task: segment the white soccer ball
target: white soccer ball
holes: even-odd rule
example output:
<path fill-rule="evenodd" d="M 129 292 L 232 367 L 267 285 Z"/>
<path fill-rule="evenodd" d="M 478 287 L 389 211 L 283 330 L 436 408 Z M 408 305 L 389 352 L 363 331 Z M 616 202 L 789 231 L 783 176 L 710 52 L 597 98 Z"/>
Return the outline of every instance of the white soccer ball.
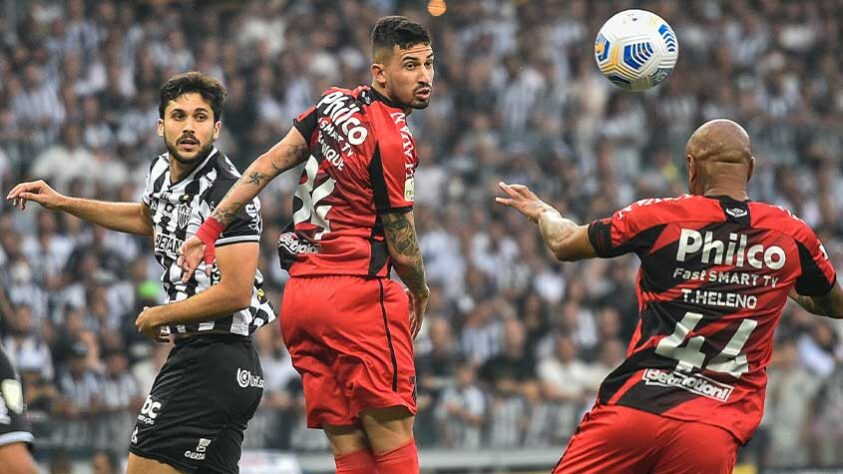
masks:
<path fill-rule="evenodd" d="M 615 14 L 602 26 L 595 40 L 595 58 L 600 71 L 613 83 L 627 90 L 640 91 L 648 89 L 664 81 L 672 71 L 678 58 L 678 39 L 669 24 L 656 14 L 644 10 L 630 9 Z"/>

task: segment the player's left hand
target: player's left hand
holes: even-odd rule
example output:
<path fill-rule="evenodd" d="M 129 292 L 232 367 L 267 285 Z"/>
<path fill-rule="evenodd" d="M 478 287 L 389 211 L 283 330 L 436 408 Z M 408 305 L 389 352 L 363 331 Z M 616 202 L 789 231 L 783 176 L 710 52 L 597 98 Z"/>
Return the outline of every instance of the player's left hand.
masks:
<path fill-rule="evenodd" d="M 187 239 L 179 249 L 179 256 L 177 260 L 177 265 L 182 269 L 182 282 L 187 284 L 200 262 L 205 261 L 205 273 L 210 278 L 213 267 L 215 249 L 213 247 L 207 248 L 205 244 L 199 238 L 194 235 Z"/>
<path fill-rule="evenodd" d="M 523 185 L 517 184 L 510 185 L 501 181 L 498 184 L 500 189 L 510 197 L 495 197 L 496 202 L 513 208 L 517 210 L 533 222 L 536 223 L 543 212 L 547 210 L 553 210 L 553 207 L 543 201 L 527 187 Z"/>
<path fill-rule="evenodd" d="M 145 307 L 136 320 L 135 324 L 138 331 L 144 336 L 156 342 L 163 343 L 169 342 L 169 335 L 162 332 L 163 328 L 157 313 L 160 307 L 156 306 L 157 307 Z"/>

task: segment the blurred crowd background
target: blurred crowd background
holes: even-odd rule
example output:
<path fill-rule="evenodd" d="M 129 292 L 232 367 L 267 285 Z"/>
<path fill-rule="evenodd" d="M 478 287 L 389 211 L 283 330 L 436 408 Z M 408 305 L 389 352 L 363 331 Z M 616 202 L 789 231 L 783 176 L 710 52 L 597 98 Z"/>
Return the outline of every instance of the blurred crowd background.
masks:
<path fill-rule="evenodd" d="M 44 179 L 64 194 L 137 203 L 150 160 L 164 149 L 156 128 L 159 86 L 171 75 L 195 69 L 221 78 L 229 91 L 218 147 L 242 169 L 287 132 L 293 119 L 329 86 L 370 83 L 368 31 L 380 15 L 400 13 L 428 24 L 435 40 L 436 76 L 431 106 L 410 116 L 422 164 L 416 177 L 416 218 L 433 296 L 417 350 L 419 408 L 417 436 L 422 447 L 471 448 L 564 447 L 583 412 L 592 405 L 600 380 L 620 362 L 637 319 L 634 257 L 565 265 L 555 263 L 538 238 L 538 232 L 515 212 L 493 204 L 497 180 L 526 184 L 581 224 L 605 216 L 639 198 L 686 192 L 683 146 L 691 132 L 705 120 L 722 117 L 738 120 L 750 132 L 757 164 L 750 197 L 786 206 L 816 229 L 838 269 L 843 268 L 843 182 L 840 159 L 843 116 L 843 72 L 837 48 L 843 38 L 843 1 L 698 1 L 468 0 L 448 2 L 444 16 L 430 16 L 426 0 L 135 2 L 9 0 L 0 14 L 0 178 L 4 193 L 22 179 Z M 20 371 L 41 454 L 56 463 L 73 456 L 124 457 L 136 414 L 169 348 L 140 339 L 132 325 L 140 309 L 163 299 L 150 241 L 99 229 L 68 216 L 31 207 L 22 213 L 0 204 L 0 305 L 2 344 Z M 843 327 L 790 306 L 783 317 L 771 366 L 765 417 L 760 432 L 741 454 L 746 462 L 770 465 L 843 465 Z M 617 11 L 632 7 L 652 10 L 671 23 L 681 43 L 678 67 L 664 85 L 642 94 L 625 93 L 597 74 L 592 41 L 602 23 Z M 264 403 L 246 433 L 245 447 L 316 451 L 329 449 L 322 433 L 304 429 L 300 384 L 275 324 L 256 333 L 266 380 Z M 274 241 L 291 217 L 292 193 L 299 173 L 291 172 L 261 194 L 265 224 L 260 265 L 276 308 L 287 277 L 278 264 Z"/>

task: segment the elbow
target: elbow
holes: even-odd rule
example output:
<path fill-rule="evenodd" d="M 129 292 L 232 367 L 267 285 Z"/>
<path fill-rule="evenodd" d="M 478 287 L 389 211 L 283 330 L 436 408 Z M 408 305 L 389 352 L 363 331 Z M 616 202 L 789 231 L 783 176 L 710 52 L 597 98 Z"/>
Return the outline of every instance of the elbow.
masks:
<path fill-rule="evenodd" d="M 252 286 L 239 288 L 234 288 L 230 291 L 222 292 L 225 296 L 224 302 L 227 312 L 235 312 L 249 307 L 252 300 Z"/>
<path fill-rule="evenodd" d="M 236 306 L 235 311 L 241 310 L 249 307 L 251 303 L 252 297 L 252 292 L 250 287 L 247 291 L 239 291 L 236 296 L 232 305 Z"/>
<path fill-rule="evenodd" d="M 548 247 L 558 261 L 565 262 L 575 261 L 577 259 L 573 252 L 571 252 L 569 247 L 566 241 L 559 239 L 560 240 L 551 241 L 547 243 Z"/>
<path fill-rule="evenodd" d="M 393 265 L 399 268 L 405 268 L 411 266 L 415 264 L 415 258 L 404 255 L 390 255 Z"/>

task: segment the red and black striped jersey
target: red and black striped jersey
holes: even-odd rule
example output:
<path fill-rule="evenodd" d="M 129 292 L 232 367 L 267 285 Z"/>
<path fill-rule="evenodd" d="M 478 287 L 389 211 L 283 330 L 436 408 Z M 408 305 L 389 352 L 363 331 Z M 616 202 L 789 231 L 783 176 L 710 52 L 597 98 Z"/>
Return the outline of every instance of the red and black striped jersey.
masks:
<path fill-rule="evenodd" d="M 599 403 L 623 405 L 677 419 L 707 423 L 724 428 L 746 443 L 762 419 L 766 382 L 766 368 L 771 355 L 774 331 L 792 287 L 804 295 L 826 295 L 836 282 L 836 274 L 820 241 L 808 225 L 785 209 L 764 203 L 737 201 L 728 197 L 681 196 L 674 198 L 642 200 L 615 213 L 611 218 L 595 221 L 588 228 L 589 238 L 599 257 L 613 257 L 634 251 L 642 261 L 636 284 L 640 318 L 623 363 L 602 382 L 598 397 Z"/>
<path fill-rule="evenodd" d="M 317 104 L 295 118 L 294 125 L 310 144 L 310 154 L 302 172 L 293 205 L 293 222 L 279 240 L 279 254 L 282 264 L 294 276 L 336 275 L 387 276 L 390 264 L 380 214 L 411 211 L 414 200 L 414 176 L 418 163 L 414 139 L 410 131 L 404 110 L 369 86 L 361 86 L 353 90 L 331 88 L 324 92 Z"/>

